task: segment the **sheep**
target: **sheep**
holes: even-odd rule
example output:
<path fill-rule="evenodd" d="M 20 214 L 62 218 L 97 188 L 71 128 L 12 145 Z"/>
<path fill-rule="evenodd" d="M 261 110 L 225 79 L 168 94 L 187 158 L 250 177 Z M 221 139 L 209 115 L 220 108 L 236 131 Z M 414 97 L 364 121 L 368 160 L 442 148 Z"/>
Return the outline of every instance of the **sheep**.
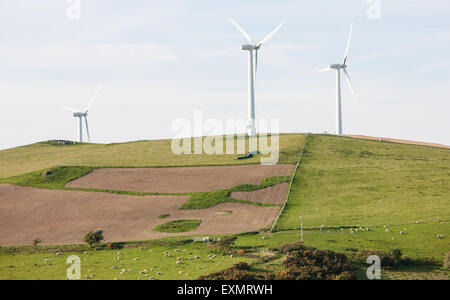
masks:
<path fill-rule="evenodd" d="M 176 264 L 180 264 L 181 262 L 177 260 L 176 263 Z"/>
<path fill-rule="evenodd" d="M 159 271 L 156 272 L 157 275 L 161 275 L 161 272 Z"/>
<path fill-rule="evenodd" d="M 179 271 L 179 274 L 183 274 L 184 272 L 183 271 Z"/>
<path fill-rule="evenodd" d="M 134 258 L 134 261 L 138 261 L 140 259 L 138 258 Z"/>
<path fill-rule="evenodd" d="M 200 257 L 199 256 L 195 256 L 195 259 L 199 259 Z"/>
<path fill-rule="evenodd" d="M 400 234 L 403 235 L 406 233 L 404 231 L 400 231 Z"/>
<path fill-rule="evenodd" d="M 389 229 L 385 229 L 385 232 L 390 232 L 390 230 Z"/>
<path fill-rule="evenodd" d="M 183 257 L 178 257 L 178 260 L 183 260 Z"/>

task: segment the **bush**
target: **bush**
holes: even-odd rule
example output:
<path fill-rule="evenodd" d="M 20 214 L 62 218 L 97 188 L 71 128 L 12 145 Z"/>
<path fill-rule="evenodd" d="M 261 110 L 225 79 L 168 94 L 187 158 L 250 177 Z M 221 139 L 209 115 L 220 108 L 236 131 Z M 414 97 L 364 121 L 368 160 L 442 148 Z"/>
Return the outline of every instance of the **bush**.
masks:
<path fill-rule="evenodd" d="M 250 267 L 247 263 L 241 262 L 236 264 L 232 267 L 224 270 L 207 275 L 199 277 L 198 280 L 273 280 L 274 276 L 267 272 L 251 272 Z"/>
<path fill-rule="evenodd" d="M 85 242 L 89 244 L 90 247 L 92 247 L 97 243 L 101 242 L 104 239 L 103 234 L 103 230 L 91 230 L 85 235 L 84 240 Z"/>
<path fill-rule="evenodd" d="M 322 251 L 314 248 L 310 248 L 297 244 L 291 244 L 280 247 L 289 252 L 283 264 L 287 271 L 282 272 L 277 275 L 276 279 L 283 280 L 352 280 L 356 279 L 356 275 L 353 272 L 353 268 L 345 255 L 335 253 L 331 251 Z"/>
<path fill-rule="evenodd" d="M 226 236 L 218 239 L 216 244 L 218 248 L 219 248 L 222 250 L 229 250 L 234 243 L 237 238 L 236 236 Z"/>
<path fill-rule="evenodd" d="M 110 242 L 112 243 L 108 243 L 106 246 L 107 249 L 114 250 L 122 249 L 123 247 L 123 243 L 118 243 Z"/>
<path fill-rule="evenodd" d="M 37 247 L 42 241 L 39 239 L 34 239 L 32 243 L 34 247 Z"/>
<path fill-rule="evenodd" d="M 378 256 L 380 258 L 381 262 L 381 267 L 387 269 L 391 269 L 396 267 L 401 261 L 401 250 L 400 253 L 400 259 L 397 249 L 392 252 L 391 253 L 380 250 L 361 250 L 356 253 L 355 258 L 356 259 L 364 263 L 366 263 L 368 257 L 374 255 Z"/>
<path fill-rule="evenodd" d="M 291 252 L 295 250 L 301 250 L 306 249 L 303 245 L 303 243 L 299 242 L 298 243 L 294 243 L 282 245 L 279 249 L 280 252 L 286 254 Z"/>

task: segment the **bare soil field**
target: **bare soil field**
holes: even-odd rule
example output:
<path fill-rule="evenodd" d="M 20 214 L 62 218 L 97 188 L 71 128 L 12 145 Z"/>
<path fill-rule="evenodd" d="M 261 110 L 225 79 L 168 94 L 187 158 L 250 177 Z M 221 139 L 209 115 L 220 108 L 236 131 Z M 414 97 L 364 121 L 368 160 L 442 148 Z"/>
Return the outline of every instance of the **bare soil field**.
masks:
<path fill-rule="evenodd" d="M 408 144 L 418 145 L 432 147 L 450 149 L 450 146 L 445 145 L 441 144 L 424 142 L 407 140 L 396 139 L 388 138 L 376 137 L 360 135 L 345 135 L 343 136 L 354 138 L 364 139 L 381 141 L 385 141 L 397 143 Z"/>
<path fill-rule="evenodd" d="M 67 184 L 67 187 L 87 188 L 91 188 L 140 192 L 177 193 L 188 192 L 203 192 L 222 189 L 226 189 L 241 184 L 250 184 L 259 185 L 264 178 L 276 176 L 290 176 L 295 166 L 287 164 L 281 164 L 272 166 L 266 165 L 221 166 L 201 167 L 182 167 L 160 168 L 106 168 L 96 170 L 89 174 Z"/>
<path fill-rule="evenodd" d="M 276 204 L 280 204 L 284 202 L 289 183 L 283 183 L 274 186 L 263 189 L 247 192 L 243 191 L 237 192 L 232 192 L 230 195 L 231 198 L 239 200 L 246 200 L 254 202 Z"/>
<path fill-rule="evenodd" d="M 179 207 L 189 198 L 185 196 L 147 196 L 143 197 L 105 193 L 76 191 L 52 190 L 6 185 L 0 185 L 0 246 L 30 245 L 35 238 L 41 239 L 44 245 L 78 244 L 83 243 L 82 239 L 88 230 L 97 229 L 104 230 L 105 241 L 125 241 L 154 239 L 171 236 L 190 235 L 235 233 L 258 230 L 271 224 L 277 216 L 280 207 L 261 207 L 252 205 L 232 203 L 223 203 L 207 209 L 197 210 L 179 210 Z M 178 219 L 200 219 L 204 222 L 192 231 L 184 233 L 166 233 L 156 232 L 152 230 L 156 225 Z M 163 214 L 170 214 L 164 220 L 157 217 Z"/>

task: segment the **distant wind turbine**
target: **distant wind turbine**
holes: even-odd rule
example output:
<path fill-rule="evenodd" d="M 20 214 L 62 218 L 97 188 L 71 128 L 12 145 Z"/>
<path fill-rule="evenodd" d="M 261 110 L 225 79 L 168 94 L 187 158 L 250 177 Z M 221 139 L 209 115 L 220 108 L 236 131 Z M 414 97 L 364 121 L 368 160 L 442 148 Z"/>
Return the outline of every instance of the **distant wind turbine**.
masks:
<path fill-rule="evenodd" d="M 86 129 L 87 134 L 89 142 L 91 141 L 90 136 L 87 118 L 89 110 L 91 107 L 97 95 L 101 88 L 100 86 L 99 86 L 91 99 L 91 100 L 88 105 L 83 112 L 72 108 L 64 106 L 60 107 L 62 108 L 73 113 L 73 117 L 75 117 L 79 118 L 79 142 L 82 143 L 83 141 L 83 118 L 84 118 Z"/>
<path fill-rule="evenodd" d="M 233 24 L 244 36 L 250 44 L 246 44 L 242 45 L 241 49 L 247 51 L 249 56 L 248 67 L 248 122 L 247 127 L 249 136 L 256 136 L 255 113 L 255 82 L 257 70 L 258 60 L 258 51 L 264 43 L 268 41 L 283 25 L 286 22 L 283 22 L 279 25 L 270 33 L 258 43 L 256 44 L 244 30 L 231 18 L 229 19 Z"/>
<path fill-rule="evenodd" d="M 353 28 L 353 23 L 351 24 L 350 33 L 347 42 L 346 48 L 343 60 L 340 64 L 332 64 L 327 68 L 318 71 L 321 72 L 325 72 L 334 69 L 337 71 L 336 88 L 336 134 L 342 135 L 342 122 L 341 101 L 341 91 L 340 74 L 340 70 L 342 69 L 351 92 L 355 103 L 358 103 L 353 89 L 351 83 L 349 75 L 346 69 L 348 65 L 347 66 L 347 61 L 352 34 Z"/>

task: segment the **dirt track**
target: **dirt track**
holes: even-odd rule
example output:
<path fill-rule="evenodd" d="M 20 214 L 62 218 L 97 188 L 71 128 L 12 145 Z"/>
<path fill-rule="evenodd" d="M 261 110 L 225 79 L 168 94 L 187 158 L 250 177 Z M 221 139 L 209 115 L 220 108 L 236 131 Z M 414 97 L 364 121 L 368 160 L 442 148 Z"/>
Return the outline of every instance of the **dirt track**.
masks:
<path fill-rule="evenodd" d="M 186 192 L 199 192 L 230 188 L 239 184 L 260 184 L 264 178 L 275 176 L 287 176 L 291 175 L 295 165 L 275 165 L 271 166 L 261 165 L 245 165 L 243 166 L 190 167 L 158 168 L 109 168 L 99 169 L 68 184 L 67 187 L 92 188 L 141 192 L 179 193 Z"/>
<path fill-rule="evenodd" d="M 382 141 L 383 141 L 406 144 L 418 145 L 432 147 L 450 149 L 450 146 L 445 145 L 441 144 L 424 142 L 407 140 L 396 139 L 388 138 L 376 137 L 360 135 L 344 135 L 344 136 L 353 138 L 364 139 Z"/>
<path fill-rule="evenodd" d="M 169 236 L 230 233 L 258 230 L 271 224 L 277 216 L 279 207 L 262 207 L 231 203 L 223 203 L 211 208 L 200 210 L 179 210 L 180 206 L 187 200 L 187 196 L 149 196 L 143 197 L 91 192 L 55 190 L 49 190 L 7 185 L 0 185 L 0 246 L 17 245 L 30 245 L 35 238 L 41 239 L 44 245 L 48 245 L 82 243 L 82 238 L 87 231 L 93 229 L 104 229 L 105 241 L 122 241 L 156 239 Z M 175 219 L 201 219 L 205 221 L 192 232 L 174 234 L 162 233 L 151 231 L 156 225 Z M 159 219 L 158 216 L 167 213 L 171 216 L 165 219 Z M 234 211 L 230 214 L 221 214 L 225 211 Z"/>
<path fill-rule="evenodd" d="M 289 184 L 287 183 L 283 183 L 274 186 L 259 190 L 248 192 L 232 192 L 230 195 L 231 198 L 239 200 L 246 200 L 254 202 L 267 203 L 276 204 L 280 204 L 284 202 L 286 194 Z"/>

